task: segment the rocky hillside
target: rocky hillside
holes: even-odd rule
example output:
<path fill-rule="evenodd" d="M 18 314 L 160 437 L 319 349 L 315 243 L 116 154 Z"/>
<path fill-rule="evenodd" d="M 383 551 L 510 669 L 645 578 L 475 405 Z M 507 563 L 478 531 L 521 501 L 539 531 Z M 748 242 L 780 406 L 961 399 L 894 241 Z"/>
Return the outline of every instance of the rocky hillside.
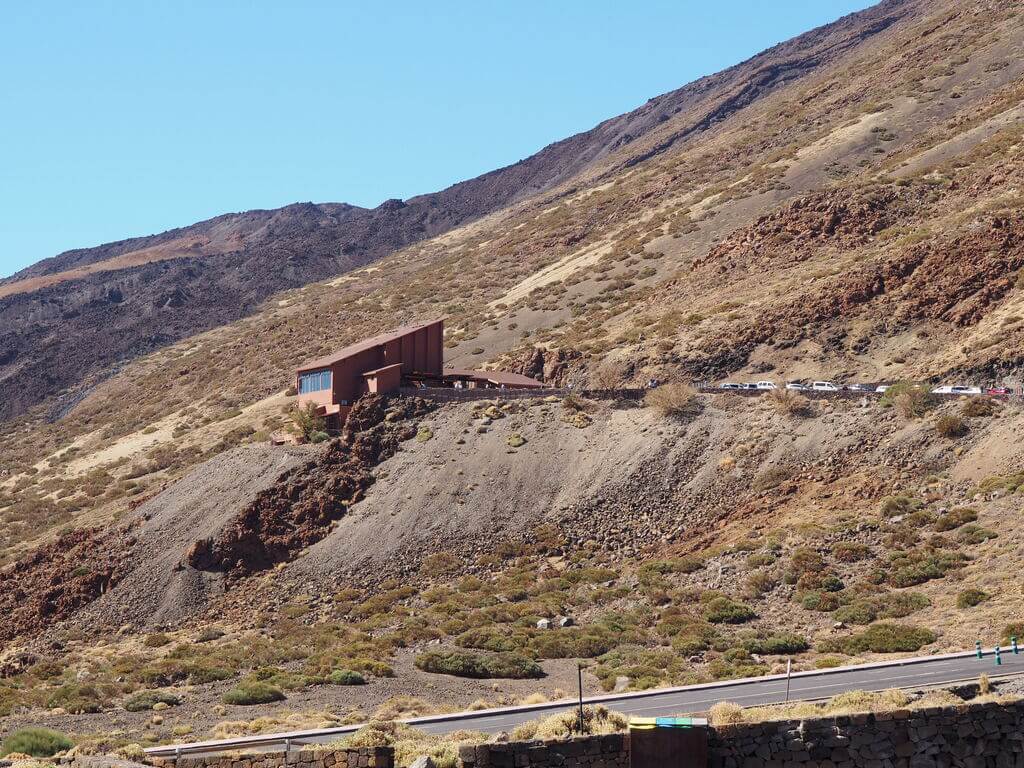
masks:
<path fill-rule="evenodd" d="M 651 100 L 640 108 L 551 146 L 515 164 L 437 192 L 403 201 L 389 200 L 372 211 L 339 204 L 297 204 L 277 210 L 230 214 L 166 233 L 65 253 L 41 262 L 0 283 L 0 419 L 12 417 L 37 404 L 47 401 L 54 416 L 63 414 L 94 384 L 131 360 L 189 336 L 251 314 L 273 293 L 338 275 L 415 242 L 430 238 L 591 172 L 614 173 L 670 151 L 678 143 L 703 132 L 769 93 L 819 70 L 912 14 L 912 5 L 901 0 L 888 0 L 877 7 L 801 36 L 730 69 Z"/>
<path fill-rule="evenodd" d="M 270 728 L 305 709 L 361 719 L 392 697 L 416 693 L 428 701 L 392 701 L 388 713 L 467 705 L 571 685 L 577 657 L 591 660 L 589 687 L 622 688 L 765 673 L 792 654 L 807 668 L 896 653 L 948 649 L 1020 630 L 1016 493 L 1022 485 L 1020 401 L 934 401 L 907 383 L 882 400 L 687 397 L 676 408 L 580 398 L 515 405 L 416 406 L 366 403 L 372 417 L 334 446 L 276 450 L 265 443 L 295 401 L 285 392 L 295 363 L 400 323 L 446 315 L 446 358 L 456 365 L 501 364 L 559 384 L 605 387 L 718 378 L 1020 383 L 1024 310 L 1024 13 L 1010 0 L 886 2 L 679 91 L 544 151 L 538 158 L 471 182 L 490 207 L 373 263 L 268 296 L 242 316 L 130 360 L 72 400 L 49 399 L 0 425 L 0 584 L 19 625 L 7 629 L 0 708 L 86 732 L 128 728 L 132 739 L 169 740 L 178 729 Z M 260 681 L 279 689 L 287 702 L 256 710 L 220 703 L 227 689 Z M 183 703 L 155 728 L 147 711 L 122 720 L 128 698 L 155 690 Z M 447 669 L 548 676 L 545 680 L 469 681 L 435 673 L 440 651 Z M 542 633 L 535 620 L 570 613 L 581 623 L 574 631 Z M 315 206 L 310 216 L 354 220 L 366 212 Z M 520 179 L 503 203 L 483 188 L 504 178 Z M 77 278 L 0 301 L 23 301 L 78 284 Z M 78 256 L 29 277 L 93 266 Z M 364 676 L 367 686 L 341 686 L 350 671 Z M 231 722 L 270 713 L 263 725 Z M 173 257 L 137 268 L 188 263 Z"/>

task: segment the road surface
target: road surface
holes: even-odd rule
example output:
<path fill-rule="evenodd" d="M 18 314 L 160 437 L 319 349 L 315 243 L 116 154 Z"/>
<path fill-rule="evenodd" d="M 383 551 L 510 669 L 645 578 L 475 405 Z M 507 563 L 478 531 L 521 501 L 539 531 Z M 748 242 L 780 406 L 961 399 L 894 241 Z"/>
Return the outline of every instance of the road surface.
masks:
<path fill-rule="evenodd" d="M 1001 667 L 996 665 L 990 648 L 980 660 L 971 652 L 809 672 L 795 673 L 790 680 L 790 700 L 819 700 L 850 690 L 881 690 L 895 687 L 911 689 L 977 680 L 983 672 L 991 678 L 1024 674 L 1024 652 L 1018 655 L 1003 651 Z M 707 711 L 716 702 L 729 701 L 745 706 L 785 702 L 787 683 L 785 676 L 768 677 L 628 694 L 591 696 L 584 699 L 587 704 L 601 704 L 628 716 L 666 716 Z M 492 733 L 512 730 L 516 725 L 575 707 L 576 702 L 565 701 L 556 703 L 413 718 L 407 722 L 428 733 L 444 733 L 461 728 Z M 289 746 L 332 742 L 357 729 L 359 725 L 149 748 L 145 751 L 151 755 L 172 757 L 176 754 L 206 755 L 228 750 L 249 750 L 283 749 L 287 740 Z"/>

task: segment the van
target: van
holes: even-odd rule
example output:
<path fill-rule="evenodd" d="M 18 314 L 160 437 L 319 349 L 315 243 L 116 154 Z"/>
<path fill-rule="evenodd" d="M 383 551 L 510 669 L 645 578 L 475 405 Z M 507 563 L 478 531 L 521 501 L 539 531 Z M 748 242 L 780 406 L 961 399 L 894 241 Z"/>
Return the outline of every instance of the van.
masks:
<path fill-rule="evenodd" d="M 811 389 L 815 391 L 821 391 L 836 392 L 840 391 L 840 387 L 832 382 L 822 381 L 816 381 L 811 384 Z"/>

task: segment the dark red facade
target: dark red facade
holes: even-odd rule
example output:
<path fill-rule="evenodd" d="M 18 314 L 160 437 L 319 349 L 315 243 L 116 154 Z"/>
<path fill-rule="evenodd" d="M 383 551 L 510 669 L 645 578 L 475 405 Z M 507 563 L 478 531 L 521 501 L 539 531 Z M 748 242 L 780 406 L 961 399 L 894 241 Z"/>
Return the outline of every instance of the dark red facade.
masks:
<path fill-rule="evenodd" d="M 443 358 L 443 320 L 438 320 L 424 324 L 404 327 L 351 345 L 333 354 L 304 363 L 296 371 L 296 384 L 300 406 L 312 402 L 323 408 L 322 413 L 328 416 L 336 414 L 343 420 L 353 402 L 361 395 L 368 392 L 381 393 L 396 391 L 399 387 L 403 376 L 441 377 Z"/>

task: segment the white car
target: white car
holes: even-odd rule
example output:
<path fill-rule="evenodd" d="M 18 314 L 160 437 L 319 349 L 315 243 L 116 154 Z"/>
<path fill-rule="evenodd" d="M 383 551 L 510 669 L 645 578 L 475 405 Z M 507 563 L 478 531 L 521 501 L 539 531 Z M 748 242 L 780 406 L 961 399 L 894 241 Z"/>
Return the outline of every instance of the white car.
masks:
<path fill-rule="evenodd" d="M 729 382 L 720 384 L 718 388 L 722 390 L 737 390 L 744 389 L 745 386 L 738 383 Z"/>
<path fill-rule="evenodd" d="M 777 388 L 774 382 L 770 381 L 759 381 L 755 383 L 755 388 L 759 390 L 774 390 Z"/>
<path fill-rule="evenodd" d="M 814 381 L 811 386 L 811 389 L 815 391 L 821 391 L 836 392 L 840 391 L 841 387 L 831 382 L 823 381 Z"/>
<path fill-rule="evenodd" d="M 983 393 L 980 387 L 964 385 L 943 385 L 932 390 L 932 394 L 945 394 L 968 395 L 979 395 Z"/>
<path fill-rule="evenodd" d="M 797 382 L 790 382 L 785 385 L 786 390 L 806 391 L 808 388 L 807 386 L 801 383 Z"/>
<path fill-rule="evenodd" d="M 887 391 L 892 385 L 886 384 L 881 384 L 876 387 L 874 391 L 878 393 L 883 393 Z"/>

